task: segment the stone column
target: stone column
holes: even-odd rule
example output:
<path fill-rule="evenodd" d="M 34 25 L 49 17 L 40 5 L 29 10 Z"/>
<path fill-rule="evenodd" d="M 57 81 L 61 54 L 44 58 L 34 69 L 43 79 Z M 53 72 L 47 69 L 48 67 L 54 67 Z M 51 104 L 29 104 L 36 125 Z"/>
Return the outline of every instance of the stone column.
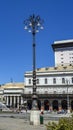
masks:
<path fill-rule="evenodd" d="M 3 103 L 6 104 L 7 104 L 7 96 L 4 96 L 4 98 Z"/>
<path fill-rule="evenodd" d="M 44 111 L 44 100 L 41 100 L 41 110 Z"/>
<path fill-rule="evenodd" d="M 71 113 L 71 100 L 69 100 L 69 109 Z M 70 98 L 69 97 L 69 99 L 70 99 Z"/>
<path fill-rule="evenodd" d="M 21 104 L 23 104 L 23 97 L 21 97 Z"/>
<path fill-rule="evenodd" d="M 15 97 L 16 98 L 14 95 L 14 109 L 15 107 L 16 101 Z"/>
<path fill-rule="evenodd" d="M 10 96 L 10 105 L 12 108 L 12 96 Z"/>
<path fill-rule="evenodd" d="M 6 104 L 8 107 L 8 95 L 6 98 Z"/>
<path fill-rule="evenodd" d="M 17 107 L 19 110 L 19 96 L 17 96 Z"/>
<path fill-rule="evenodd" d="M 61 100 L 58 100 L 58 110 L 61 111 L 62 109 Z"/>
<path fill-rule="evenodd" d="M 53 109 L 52 104 L 52 100 L 49 100 L 49 110 L 52 111 Z"/>

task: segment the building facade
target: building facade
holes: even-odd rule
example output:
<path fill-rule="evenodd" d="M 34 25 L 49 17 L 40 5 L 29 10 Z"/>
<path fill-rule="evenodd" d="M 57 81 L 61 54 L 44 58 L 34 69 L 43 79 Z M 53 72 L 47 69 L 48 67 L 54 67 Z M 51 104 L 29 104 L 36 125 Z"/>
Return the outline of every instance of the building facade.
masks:
<path fill-rule="evenodd" d="M 52 44 L 53 49 L 55 54 L 55 66 L 53 67 L 48 67 L 40 68 L 36 69 L 36 83 L 37 89 L 36 89 L 38 97 L 38 109 L 51 110 L 58 110 L 63 109 L 67 110 L 68 109 L 73 110 L 73 40 L 67 40 L 63 41 L 57 41 Z M 27 109 L 31 109 L 32 107 L 32 98 L 33 90 L 32 88 L 33 86 L 32 71 L 27 71 L 24 75 L 24 83 L 8 83 L 0 87 L 0 98 L 5 102 L 7 106 L 14 108 L 16 108 L 23 104 L 25 105 L 26 102 L 27 106 Z"/>
<path fill-rule="evenodd" d="M 37 69 L 36 72 L 36 82 L 37 86 L 38 102 L 39 109 L 43 108 L 42 107 L 46 110 L 52 109 L 51 110 L 57 109 L 55 110 L 64 109 L 72 109 L 73 111 L 73 40 L 64 40 L 62 41 L 55 41 L 52 45 L 54 51 L 55 57 L 55 67 L 50 67 Z M 32 72 L 26 72 L 24 76 L 25 76 L 25 85 L 24 96 L 24 100 L 27 100 L 27 105 L 30 110 L 32 106 L 32 99 L 31 99 L 33 91 L 32 88 L 32 80 L 33 82 L 32 76 Z"/>
<path fill-rule="evenodd" d="M 55 41 L 53 45 L 52 43 L 53 51 L 54 49 L 55 62 L 55 66 L 62 65 L 63 66 L 67 65 L 65 66 L 72 64 L 73 64 L 73 40 L 63 40 L 61 41 Z"/>
<path fill-rule="evenodd" d="M 69 101 L 69 107 L 73 110 L 73 66 L 69 65 L 71 66 L 64 66 L 66 67 L 60 66 L 56 67 L 42 68 L 36 70 L 36 78 L 37 92 L 38 96 L 39 108 L 40 110 L 42 106 L 45 110 L 52 110 L 67 109 L 68 106 L 67 105 Z M 32 100 L 31 96 L 32 98 L 32 72 L 26 72 L 25 75 L 25 83 L 24 96 L 24 100 L 27 100 L 28 108 L 29 109 L 31 109 Z M 68 99 L 69 96 L 69 100 Z"/>
<path fill-rule="evenodd" d="M 1 102 L 5 103 L 7 107 L 12 108 L 17 108 L 22 104 L 23 104 L 22 92 L 23 94 L 24 92 L 24 83 L 9 83 L 2 85 L 0 89 L 0 94 L 1 92 L 0 96 L 1 98 Z"/>

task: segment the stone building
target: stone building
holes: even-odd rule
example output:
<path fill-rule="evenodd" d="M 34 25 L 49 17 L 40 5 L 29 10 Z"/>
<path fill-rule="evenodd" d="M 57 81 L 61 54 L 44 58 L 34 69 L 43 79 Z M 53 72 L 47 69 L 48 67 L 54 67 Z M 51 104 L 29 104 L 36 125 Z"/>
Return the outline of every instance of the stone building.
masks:
<path fill-rule="evenodd" d="M 45 110 L 58 110 L 63 109 L 67 110 L 68 109 L 72 109 L 73 111 L 73 40 L 65 40 L 63 41 L 55 41 L 52 45 L 54 51 L 55 57 L 55 65 L 54 67 L 50 67 L 38 68 L 36 70 L 36 81 L 38 100 L 38 107 L 39 109 L 43 108 Z M 33 88 L 32 90 L 33 85 L 32 80 L 33 82 L 32 75 L 32 71 L 26 71 L 24 75 L 24 83 L 9 83 L 2 85 L 1 84 L 0 91 L 0 97 L 3 98 L 7 106 L 14 108 L 16 108 L 20 105 L 26 102 L 27 104 L 27 109 L 31 109 L 32 107 L 32 98 Z"/>
<path fill-rule="evenodd" d="M 6 105 L 7 106 L 12 108 L 16 108 L 20 106 L 19 105 L 23 104 L 22 92 L 23 94 L 24 92 L 24 83 L 8 83 L 3 85 L 2 84 L 0 92 L 2 92 L 1 95 L 2 95 L 1 100 L 3 96 L 4 100 L 4 101 Z"/>
<path fill-rule="evenodd" d="M 67 105 L 68 101 L 69 101 L 69 105 L 70 109 L 73 109 L 73 66 L 71 65 L 69 66 L 63 66 L 65 67 L 61 66 L 45 68 L 41 68 L 36 70 L 36 77 L 37 91 L 39 103 L 39 109 L 41 109 L 42 105 L 46 111 L 47 110 L 52 109 L 52 110 L 57 109 L 55 110 L 63 109 L 67 109 Z M 32 94 L 32 72 L 26 72 L 25 75 L 25 83 L 24 96 L 24 100 L 27 100 L 27 104 L 29 109 L 31 109 L 32 99 L 31 100 Z M 69 100 L 67 98 L 69 97 Z"/>
<path fill-rule="evenodd" d="M 3 92 L 4 90 L 2 86 L 0 84 L 0 102 L 4 102 L 4 97 Z"/>
<path fill-rule="evenodd" d="M 55 61 L 55 67 L 50 67 L 40 68 L 36 70 L 36 77 L 37 91 L 39 103 L 38 102 L 39 109 L 41 109 L 42 105 L 45 110 L 53 109 L 51 110 L 57 109 L 55 110 L 64 109 L 72 109 L 73 111 L 73 40 L 64 40 L 60 41 L 55 41 L 52 45 L 54 51 Z M 25 78 L 25 83 L 24 96 L 24 100 L 27 100 L 27 103 L 28 109 L 31 109 L 32 99 L 31 101 L 32 93 L 32 72 L 26 72 L 24 76 Z"/>

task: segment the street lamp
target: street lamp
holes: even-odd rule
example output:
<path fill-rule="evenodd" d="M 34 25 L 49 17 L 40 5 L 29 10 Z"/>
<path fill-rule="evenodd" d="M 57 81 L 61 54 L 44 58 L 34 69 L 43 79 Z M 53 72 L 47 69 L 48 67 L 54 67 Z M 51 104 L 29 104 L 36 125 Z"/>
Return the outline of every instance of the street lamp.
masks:
<path fill-rule="evenodd" d="M 40 29 L 43 29 L 43 25 L 42 27 L 43 23 L 43 19 L 42 21 L 39 15 L 35 16 L 34 14 L 32 15 L 30 15 L 28 19 L 24 20 L 24 25 L 25 25 L 24 29 L 27 30 L 27 31 L 32 33 L 33 39 L 33 45 L 32 43 L 33 51 L 33 89 L 32 102 L 32 109 L 35 109 L 35 111 L 38 107 L 38 103 L 37 98 L 38 100 L 36 89 L 37 89 L 36 84 L 36 59 L 35 46 L 36 48 L 35 40 L 35 36 L 37 32 L 39 32 Z"/>
<path fill-rule="evenodd" d="M 70 113 L 69 102 L 69 94 L 68 90 L 69 86 L 69 81 L 70 80 L 66 79 L 67 89 L 67 113 Z"/>

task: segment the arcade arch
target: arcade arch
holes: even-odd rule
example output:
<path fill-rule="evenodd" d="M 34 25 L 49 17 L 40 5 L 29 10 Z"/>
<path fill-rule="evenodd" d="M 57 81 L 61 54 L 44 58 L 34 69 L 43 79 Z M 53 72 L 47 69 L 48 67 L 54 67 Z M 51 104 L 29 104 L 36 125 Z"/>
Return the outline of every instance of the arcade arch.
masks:
<path fill-rule="evenodd" d="M 38 100 L 38 109 L 41 110 L 41 102 L 42 101 Z"/>
<path fill-rule="evenodd" d="M 61 104 L 62 108 L 62 109 L 67 110 L 67 100 L 62 100 Z"/>
<path fill-rule="evenodd" d="M 27 100 L 27 109 L 30 110 L 31 110 L 32 106 L 32 100 Z"/>
<path fill-rule="evenodd" d="M 54 100 L 52 103 L 53 110 L 58 110 L 58 100 Z"/>
<path fill-rule="evenodd" d="M 48 100 L 44 100 L 44 110 L 49 110 L 49 101 Z"/>
<path fill-rule="evenodd" d="M 71 102 L 71 110 L 73 110 L 73 99 Z"/>

